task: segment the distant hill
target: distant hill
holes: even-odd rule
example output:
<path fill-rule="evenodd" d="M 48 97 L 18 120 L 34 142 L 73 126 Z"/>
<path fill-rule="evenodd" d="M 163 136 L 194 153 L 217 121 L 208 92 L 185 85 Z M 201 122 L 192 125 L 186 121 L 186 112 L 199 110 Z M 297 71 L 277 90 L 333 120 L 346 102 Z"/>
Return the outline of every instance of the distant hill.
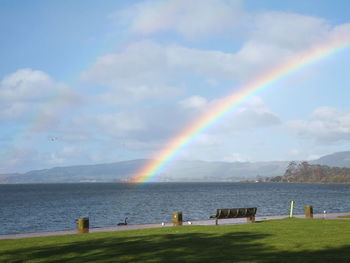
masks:
<path fill-rule="evenodd" d="M 175 161 L 164 173 L 157 177 L 158 181 L 170 182 L 181 181 L 185 182 L 192 181 L 237 181 L 251 179 L 258 177 L 274 176 L 283 175 L 288 162 L 258 162 L 254 163 L 246 162 L 243 163 L 239 162 L 216 162 L 194 161 Z M 54 183 L 93 182 L 124 182 L 131 178 L 147 160 L 141 159 L 139 160 L 123 161 L 114 163 L 90 165 L 83 165 L 63 167 L 57 167 L 49 169 L 31 171 L 23 174 L 0 175 L 0 183 Z"/>
<path fill-rule="evenodd" d="M 125 161 L 113 163 L 89 165 L 82 165 L 62 167 L 55 167 L 50 169 L 36 170 L 21 174 L 13 174 L 2 178 L 0 175 L 0 183 L 62 183 L 85 182 L 118 182 L 126 180 L 130 175 L 135 173 L 137 170 L 146 160 L 133 160 L 129 161 Z"/>
<path fill-rule="evenodd" d="M 200 181 L 204 182 L 221 181 L 233 181 L 254 180 L 258 178 L 283 176 L 290 161 L 252 162 L 217 162 L 195 161 L 174 161 L 161 175 L 156 177 L 158 181 L 169 182 L 180 182 Z M 13 174 L 0 175 L 0 183 L 62 183 L 85 182 L 123 182 L 128 181 L 148 160 L 142 158 L 137 160 L 133 160 L 102 164 L 69 166 L 65 167 L 55 167 L 50 169 L 36 170 L 20 174 L 19 173 Z M 324 156 L 316 160 L 308 162 L 312 164 L 326 165 L 332 167 L 346 167 L 350 168 L 350 151 L 345 152 L 340 152 Z"/>
<path fill-rule="evenodd" d="M 177 161 L 171 166 L 161 178 L 167 181 L 237 181 L 250 179 L 260 177 L 283 174 L 288 163 L 283 161 L 261 162 L 217 162 L 195 161 Z"/>
<path fill-rule="evenodd" d="M 0 183 L 6 183 L 11 181 L 12 179 L 10 178 L 14 178 L 20 175 L 18 174 L 0 174 Z"/>
<path fill-rule="evenodd" d="M 333 167 L 345 167 L 350 168 L 350 151 L 346 151 L 342 152 L 338 152 L 328 155 L 322 157 L 316 160 L 312 161 L 309 162 L 312 164 L 316 164 L 325 165 Z"/>

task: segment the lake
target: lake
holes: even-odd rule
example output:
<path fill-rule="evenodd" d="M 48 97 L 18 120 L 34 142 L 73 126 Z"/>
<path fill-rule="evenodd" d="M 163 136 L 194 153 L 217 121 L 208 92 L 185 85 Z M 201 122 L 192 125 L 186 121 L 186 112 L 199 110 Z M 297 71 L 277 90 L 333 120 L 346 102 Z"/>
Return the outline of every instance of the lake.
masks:
<path fill-rule="evenodd" d="M 184 220 L 197 220 L 208 219 L 209 215 L 215 214 L 217 208 L 254 207 L 258 207 L 257 216 L 276 215 L 289 215 L 290 200 L 295 200 L 295 214 L 303 212 L 304 205 L 313 205 L 315 213 L 332 212 L 343 212 L 350 211 L 350 188 L 346 185 L 312 184 L 272 183 L 154 183 L 134 184 L 112 183 L 78 183 L 76 184 L 46 184 L 0 185 L 0 234 L 33 232 L 72 229 L 76 228 L 75 219 L 86 216 L 90 218 L 91 227 L 111 226 L 123 221 L 125 217 L 129 217 L 129 224 L 142 224 L 147 223 L 170 222 L 172 217 L 172 212 L 182 211 Z"/>

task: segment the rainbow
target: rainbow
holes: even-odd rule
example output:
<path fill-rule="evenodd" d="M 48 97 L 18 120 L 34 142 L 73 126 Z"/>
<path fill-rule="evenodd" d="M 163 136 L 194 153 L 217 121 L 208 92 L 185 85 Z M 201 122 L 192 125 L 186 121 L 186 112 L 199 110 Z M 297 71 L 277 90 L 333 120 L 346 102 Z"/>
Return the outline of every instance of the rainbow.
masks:
<path fill-rule="evenodd" d="M 312 48 L 293 57 L 262 74 L 255 79 L 229 95 L 223 98 L 217 103 L 184 129 L 167 143 L 164 148 L 155 154 L 153 158 L 148 162 L 134 175 L 130 181 L 136 183 L 154 181 L 161 171 L 165 169 L 168 164 L 176 157 L 181 150 L 187 146 L 200 134 L 207 130 L 250 98 L 258 94 L 262 91 L 283 79 L 328 56 L 332 55 L 350 47 L 350 36 L 344 33 L 344 36 L 337 36 L 332 38 L 327 41 Z"/>

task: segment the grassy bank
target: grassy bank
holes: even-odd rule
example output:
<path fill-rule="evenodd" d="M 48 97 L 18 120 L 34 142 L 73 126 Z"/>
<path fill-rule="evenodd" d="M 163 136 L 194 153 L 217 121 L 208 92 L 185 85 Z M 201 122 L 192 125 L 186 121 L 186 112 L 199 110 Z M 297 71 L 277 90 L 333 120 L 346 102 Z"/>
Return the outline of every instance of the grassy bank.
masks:
<path fill-rule="evenodd" d="M 221 262 L 346 262 L 350 262 L 350 220 L 284 219 L 244 225 L 218 226 L 189 226 L 127 231 L 34 238 L 30 238 L 15 240 L 0 240 L 0 262 Z"/>

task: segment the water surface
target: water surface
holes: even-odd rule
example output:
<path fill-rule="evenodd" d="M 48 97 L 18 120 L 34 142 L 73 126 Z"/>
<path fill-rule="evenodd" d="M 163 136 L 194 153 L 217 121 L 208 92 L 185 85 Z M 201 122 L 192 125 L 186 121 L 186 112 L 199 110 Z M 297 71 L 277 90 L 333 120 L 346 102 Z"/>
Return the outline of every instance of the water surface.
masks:
<path fill-rule="evenodd" d="M 75 229 L 75 218 L 89 216 L 91 227 L 98 227 L 115 225 L 128 217 L 131 224 L 170 222 L 173 211 L 182 211 L 184 220 L 195 220 L 208 219 L 209 215 L 215 214 L 217 208 L 254 207 L 258 207 L 257 216 L 289 214 L 290 200 L 296 200 L 295 213 L 303 213 L 303 205 L 313 205 L 315 213 L 332 212 L 343 212 L 350 211 L 350 188 L 336 185 L 314 184 L 258 183 L 149 183 L 136 185 L 116 183 L 80 183 L 78 184 L 38 184 L 16 185 L 0 185 L 0 234 L 33 232 L 70 229 Z"/>

